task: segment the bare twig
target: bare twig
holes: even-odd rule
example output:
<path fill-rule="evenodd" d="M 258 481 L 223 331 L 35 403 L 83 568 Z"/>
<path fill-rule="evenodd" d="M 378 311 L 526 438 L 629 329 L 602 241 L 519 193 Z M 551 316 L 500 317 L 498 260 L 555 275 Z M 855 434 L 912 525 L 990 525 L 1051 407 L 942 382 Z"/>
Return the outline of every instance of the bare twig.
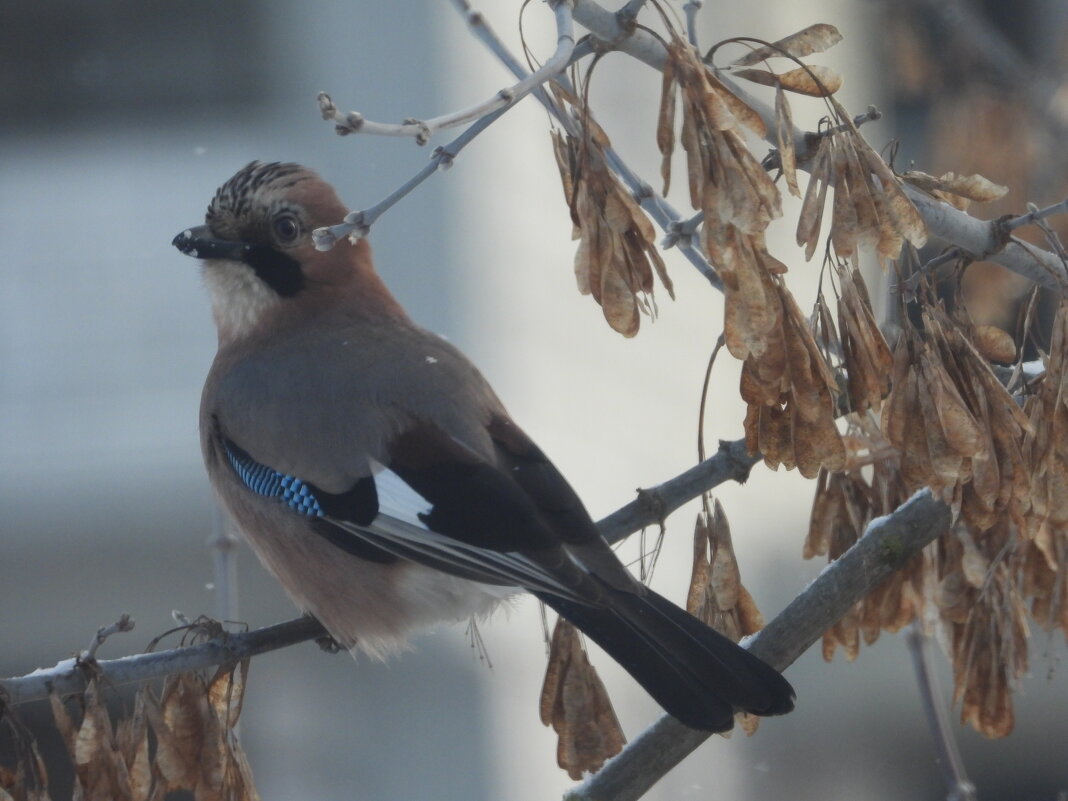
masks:
<path fill-rule="evenodd" d="M 942 265 L 955 261 L 965 263 L 967 256 L 959 248 L 950 247 L 915 270 L 904 282 L 896 288 L 899 292 L 904 291 L 906 299 L 914 297 L 924 277 L 931 275 Z"/>
<path fill-rule="evenodd" d="M 125 633 L 133 630 L 135 626 L 135 620 L 127 613 L 123 613 L 115 623 L 99 628 L 93 637 L 88 647 L 80 653 L 78 659 L 82 662 L 87 662 L 95 660 L 95 655 L 100 646 L 105 642 L 107 638 L 116 633 Z"/>
<path fill-rule="evenodd" d="M 952 733 L 938 681 L 930 663 L 928 641 L 918 622 L 914 621 L 906 630 L 906 639 L 913 662 L 923 706 L 939 757 L 937 761 L 942 768 L 947 788 L 947 801 L 977 801 L 976 788 L 967 777 L 962 758 Z"/>
<path fill-rule="evenodd" d="M 697 437 L 697 443 L 698 459 L 702 462 L 706 461 L 705 450 L 705 422 L 707 414 L 708 398 L 713 367 L 720 352 L 725 345 L 725 333 L 720 333 L 713 348 L 707 364 L 701 391 L 698 414 Z M 719 448 L 722 452 L 725 444 L 721 440 Z M 702 499 L 706 504 L 708 499 L 706 494 Z"/>
<path fill-rule="evenodd" d="M 980 220 L 962 212 L 906 182 L 901 187 L 925 220 L 930 235 L 961 248 L 973 259 L 997 263 L 1047 288 L 1060 292 L 1068 279 L 1064 265 L 1055 254 L 1014 238 L 1005 239 L 999 228 L 999 220 Z"/>
<path fill-rule="evenodd" d="M 1068 211 L 1068 199 L 1047 207 L 1040 209 L 1032 204 L 1028 204 L 1029 209 L 1028 213 L 1006 221 L 1003 224 L 1006 230 L 1013 231 L 1022 226 L 1046 219 L 1050 216 Z"/>
<path fill-rule="evenodd" d="M 365 237 L 379 217 L 440 169 L 446 169 L 451 166 L 456 156 L 477 136 L 512 107 L 508 106 L 481 118 L 450 143 L 436 150 L 430 161 L 403 185 L 377 204 L 367 209 L 350 212 L 341 223 L 313 230 L 312 234 L 315 247 L 319 250 L 329 250 L 344 236 Z"/>
<path fill-rule="evenodd" d="M 1063 265 L 1068 269 L 1068 254 L 1057 232 L 1053 230 L 1047 219 L 1036 219 L 1035 224 L 1044 234 L 1048 243 L 1060 259 Z M 1029 207 L 1034 208 L 1034 204 L 1029 204 Z"/>
<path fill-rule="evenodd" d="M 875 105 L 869 105 L 865 112 L 854 116 L 853 121 L 853 126 L 858 128 L 867 123 L 882 119 L 882 113 Z M 820 132 L 817 136 L 827 136 L 839 132 L 843 132 L 850 127 L 843 124 Z"/>
<path fill-rule="evenodd" d="M 834 126 L 830 126 L 822 129 L 817 133 L 805 133 L 805 147 L 802 153 L 811 153 L 813 149 L 813 144 L 824 138 L 839 133 L 851 130 L 850 124 L 844 122 Z M 853 117 L 852 126 L 858 128 L 867 123 L 882 119 L 882 113 L 875 105 L 869 105 L 866 111 Z M 762 167 L 768 171 L 782 169 L 781 156 L 778 148 L 773 148 L 762 161 Z"/>
<path fill-rule="evenodd" d="M 861 539 L 833 563 L 775 618 L 746 644 L 747 648 L 777 669 L 784 670 L 860 599 L 948 528 L 951 514 L 949 507 L 934 498 L 927 489 L 912 497 L 890 515 L 872 521 Z M 639 798 L 676 765 L 709 737 L 708 733 L 690 729 L 669 716 L 664 716 L 636 738 L 598 773 L 565 795 L 565 801 L 631 801 Z"/>
<path fill-rule="evenodd" d="M 238 540 L 231 528 L 231 524 L 220 508 L 216 508 L 214 517 L 213 532 L 207 543 L 212 553 L 214 573 L 214 592 L 216 600 L 216 619 L 222 621 L 237 620 L 239 616 L 238 605 L 237 574 L 237 552 Z"/>
<path fill-rule="evenodd" d="M 719 451 L 713 456 L 676 477 L 657 486 L 639 491 L 639 497 L 596 523 L 603 536 L 610 542 L 615 542 L 644 527 L 655 524 L 687 502 L 720 484 L 730 480 L 741 482 L 746 480 L 753 465 L 760 461 L 760 456 L 750 456 L 747 452 L 744 439 L 731 442 L 720 442 Z"/>
<path fill-rule="evenodd" d="M 510 89 L 510 100 L 495 107 L 484 109 L 471 126 L 451 142 L 435 151 L 429 163 L 404 184 L 373 207 L 348 213 L 342 222 L 313 231 L 313 240 L 318 250 L 330 250 L 343 236 L 366 236 L 379 217 L 440 169 L 449 167 L 462 149 L 523 97 L 532 92 L 544 95 L 541 86 L 546 80 L 567 66 L 574 48 L 574 39 L 571 21 L 571 0 L 556 0 L 553 7 L 558 27 L 558 47 L 552 58 L 535 73 L 523 73 L 518 83 Z M 470 26 L 477 28 L 485 24 L 480 14 L 472 10 L 467 0 L 454 0 L 454 4 L 462 11 Z M 319 101 L 324 117 L 333 119 L 337 112 L 330 97 L 321 92 Z M 423 126 L 431 126 L 436 120 L 417 123 Z M 427 129 L 432 132 L 446 126 L 438 125 Z"/>
<path fill-rule="evenodd" d="M 526 76 L 513 86 L 500 90 L 496 95 L 469 108 L 427 120 L 409 119 L 400 124 L 379 123 L 368 120 L 360 113 L 354 111 L 343 114 L 339 111 L 330 96 L 324 92 L 319 95 L 320 111 L 324 119 L 335 122 L 335 131 L 340 135 L 355 133 L 389 136 L 414 137 L 418 144 L 424 144 L 438 131 L 472 122 L 494 112 L 513 105 L 568 65 L 575 45 L 571 10 L 572 0 L 552 0 L 550 4 L 555 15 L 557 27 L 557 47 L 553 55 L 535 72 Z"/>

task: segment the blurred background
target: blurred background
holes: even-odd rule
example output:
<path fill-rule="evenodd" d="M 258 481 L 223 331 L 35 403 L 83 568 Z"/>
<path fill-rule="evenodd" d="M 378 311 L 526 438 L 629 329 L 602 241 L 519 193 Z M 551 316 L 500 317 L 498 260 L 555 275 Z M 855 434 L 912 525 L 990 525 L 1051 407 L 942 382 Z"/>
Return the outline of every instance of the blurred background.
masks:
<path fill-rule="evenodd" d="M 197 428 L 198 393 L 214 352 L 214 329 L 196 264 L 169 246 L 175 233 L 199 222 L 216 187 L 251 159 L 299 161 L 322 173 L 353 209 L 371 206 L 420 168 L 431 153 L 407 140 L 336 136 L 315 109 L 317 91 L 382 122 L 437 115 L 486 98 L 511 81 L 445 0 L 382 2 L 49 0 L 0 6 L 0 225 L 8 250 L 0 276 L 0 675 L 21 675 L 82 650 L 98 627 L 129 611 L 138 628 L 105 644 L 101 659 L 136 652 L 172 624 L 172 609 L 191 617 L 215 612 L 209 541 L 220 525 L 200 462 Z M 575 292 L 570 227 L 542 110 L 529 100 L 510 112 L 440 173 L 384 217 L 371 233 L 381 274 L 418 321 L 450 338 L 481 366 L 516 418 L 554 459 L 598 519 L 694 463 L 698 400 L 705 364 L 722 324 L 722 300 L 685 261 L 666 254 L 678 300 L 657 294 L 660 316 L 629 341 L 610 331 L 593 301 Z M 416 639 L 413 652 L 384 664 L 324 653 L 310 643 L 253 660 L 241 735 L 263 799 L 540 799 L 557 797 L 573 783 L 555 765 L 555 737 L 536 717 L 545 653 L 537 604 L 527 599 L 479 626 L 491 667 L 458 625 Z M 846 75 L 841 101 L 856 114 L 873 102 L 889 114 L 864 132 L 877 148 L 900 136 L 903 158 L 930 172 L 979 170 L 994 181 L 1024 187 L 1041 206 L 1064 196 L 1064 156 L 1057 120 L 1065 14 L 1062 2 L 968 3 L 956 18 L 953 3 L 771 0 L 742 4 L 705 1 L 700 28 L 703 45 L 741 34 L 773 40 L 815 22 L 834 22 L 846 40 L 819 60 Z M 648 798 L 936 799 L 945 797 L 902 637 L 885 635 L 853 664 L 824 662 L 815 648 L 787 672 L 799 693 L 796 713 L 763 724 L 756 737 L 714 738 L 659 784 Z M 1065 643 L 1034 632 L 1031 676 L 1017 694 L 1017 730 L 1000 743 L 960 731 L 966 762 L 983 798 L 1052 799 L 1067 788 L 1068 681 L 1059 667 Z M 720 489 L 745 580 L 766 617 L 772 617 L 824 566 L 800 560 L 813 487 L 796 476 L 758 466 L 747 486 Z M 622 55 L 609 55 L 596 69 L 592 104 L 628 162 L 656 183 L 655 114 L 660 78 Z M 290 618 L 296 610 L 243 546 L 239 559 L 239 619 L 257 627 Z M 685 600 L 695 508 L 671 516 L 654 585 L 679 604 Z M 742 436 L 737 366 L 724 354 L 715 368 L 708 441 Z M 661 713 L 620 669 L 593 653 L 628 736 L 634 737 Z M 791 287 L 806 305 L 819 268 L 798 258 L 789 209 L 769 245 L 792 268 Z M 1020 73 L 977 57 L 968 18 L 980 19 L 1011 45 Z M 519 2 L 483 0 L 476 5 L 519 53 Z M 550 13 L 536 2 L 525 13 L 525 33 L 536 55 L 547 57 L 555 43 Z M 44 704 L 18 710 L 54 757 L 60 748 Z M 823 109 L 795 101 L 794 120 L 812 130 Z M 69 793 L 69 779 L 56 769 L 53 797 Z"/>

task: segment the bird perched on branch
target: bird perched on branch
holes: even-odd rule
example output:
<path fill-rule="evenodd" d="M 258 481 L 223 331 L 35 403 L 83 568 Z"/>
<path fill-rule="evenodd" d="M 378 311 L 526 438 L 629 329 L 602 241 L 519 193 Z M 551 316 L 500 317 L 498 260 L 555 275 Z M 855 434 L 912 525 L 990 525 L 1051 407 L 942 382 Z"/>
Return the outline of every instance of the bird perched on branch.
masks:
<path fill-rule="evenodd" d="M 376 274 L 368 241 L 344 239 L 329 251 L 316 251 L 311 232 L 342 219 L 347 211 L 332 187 L 308 169 L 292 164 L 252 162 L 219 188 L 207 211 L 206 224 L 181 232 L 172 243 L 182 252 L 201 259 L 218 331 L 218 352 L 203 391 L 200 424 L 204 459 L 217 498 L 298 606 L 310 613 L 344 646 L 381 657 L 400 646 L 411 631 L 435 623 L 485 614 L 522 588 L 568 619 L 619 662 L 668 712 L 691 727 L 713 731 L 730 729 L 736 709 L 769 716 L 792 710 L 794 690 L 777 671 L 632 578 L 603 539 L 576 494 L 546 456 L 514 422 L 479 371 L 451 344 L 413 323 Z"/>

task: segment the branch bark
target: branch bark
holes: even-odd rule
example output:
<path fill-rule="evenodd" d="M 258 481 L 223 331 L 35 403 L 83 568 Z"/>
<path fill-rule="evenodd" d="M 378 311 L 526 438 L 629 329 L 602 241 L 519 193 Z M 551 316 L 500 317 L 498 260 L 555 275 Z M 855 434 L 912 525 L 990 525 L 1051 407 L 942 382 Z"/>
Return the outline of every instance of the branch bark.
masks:
<path fill-rule="evenodd" d="M 84 692 L 91 675 L 101 676 L 104 684 L 112 686 L 141 682 L 173 674 L 231 662 L 328 635 L 320 623 L 309 616 L 251 631 L 220 636 L 200 644 L 163 651 L 139 654 L 110 660 L 80 662 L 75 659 L 67 659 L 50 668 L 19 677 L 0 679 L 0 711 L 4 705 L 15 705 L 45 698 L 53 691 L 62 696 Z"/>

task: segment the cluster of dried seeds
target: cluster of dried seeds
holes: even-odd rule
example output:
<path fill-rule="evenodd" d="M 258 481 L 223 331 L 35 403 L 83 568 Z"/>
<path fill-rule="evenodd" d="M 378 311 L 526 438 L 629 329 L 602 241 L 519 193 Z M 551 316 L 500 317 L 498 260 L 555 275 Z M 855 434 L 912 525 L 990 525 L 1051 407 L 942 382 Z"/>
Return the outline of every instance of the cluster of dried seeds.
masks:
<path fill-rule="evenodd" d="M 805 246 L 806 259 L 811 259 L 819 241 L 828 188 L 834 189 L 829 237 L 837 256 L 842 259 L 854 258 L 859 247 L 870 247 L 883 259 L 897 259 L 905 241 L 917 248 L 926 242 L 926 227 L 916 208 L 908 199 L 891 169 L 860 134 L 847 112 L 832 96 L 826 99 L 834 109 L 837 126 L 821 136 L 810 169 L 811 174 L 799 217 L 796 235 L 797 244 Z"/>
<path fill-rule="evenodd" d="M 540 713 L 543 724 L 553 728 L 558 737 L 557 762 L 575 780 L 581 779 L 584 774 L 598 771 L 606 760 L 621 751 L 626 742 L 620 725 L 602 682 L 588 658 L 577 629 L 564 618 L 558 618 L 551 638 L 549 660 L 541 694 Z"/>
<path fill-rule="evenodd" d="M 699 513 L 695 524 L 693 565 L 686 605 L 686 610 L 735 642 L 760 630 L 764 625 L 764 619 L 751 595 L 743 584 L 731 537 L 730 527 L 723 509 L 718 500 L 714 500 L 711 511 L 705 498 L 706 508 Z M 742 729 L 748 734 L 755 733 L 760 719 L 747 713 L 740 713 L 736 716 Z"/>
<path fill-rule="evenodd" d="M 579 240 L 574 266 L 579 292 L 591 295 L 600 306 L 608 324 L 625 337 L 633 337 L 640 328 L 640 313 L 655 316 L 654 273 L 673 299 L 673 287 L 657 247 L 654 228 L 637 202 L 607 165 L 604 151 L 610 141 L 585 108 L 577 117 L 583 132 L 579 139 L 558 131 L 552 133 L 554 150 L 573 224 L 573 237 Z M 578 103 L 574 96 L 557 89 L 556 94 L 561 103 Z"/>
<path fill-rule="evenodd" d="M 220 667 L 209 680 L 195 672 L 168 676 L 158 699 L 149 687 L 137 692 L 132 713 L 113 726 L 94 683 L 82 697 L 81 723 L 75 724 L 65 704 L 56 696 L 51 697 L 55 721 L 73 760 L 77 774 L 76 792 L 86 801 L 161 801 L 171 791 L 188 790 L 196 801 L 259 801 L 248 763 L 233 731 L 240 714 L 248 665 L 247 660 L 236 666 Z"/>
<path fill-rule="evenodd" d="M 924 622 L 946 646 L 954 668 L 955 700 L 961 704 L 961 718 L 989 737 L 1005 736 L 1013 729 L 1012 689 L 1028 668 L 1029 618 L 1044 628 L 1068 630 L 1068 594 L 1063 577 L 1068 569 L 1068 520 L 1063 499 L 1068 496 L 1068 455 L 1061 375 L 1068 359 L 1065 308 L 1058 315 L 1045 377 L 1021 405 L 992 371 L 988 357 L 992 332 L 948 316 L 930 301 L 923 311 L 921 327 L 907 327 L 895 347 L 890 390 L 877 427 L 872 416 L 864 417 L 865 437 L 845 438 L 851 455 L 845 472 L 820 475 L 805 555 L 827 554 L 832 560 L 850 545 L 873 517 L 890 512 L 918 488 L 929 487 L 955 510 L 955 523 L 945 535 L 859 605 L 824 637 L 824 652 L 828 659 L 840 644 L 850 658 L 856 657 L 861 632 L 869 644 L 882 628 L 893 631 L 915 618 Z M 872 461 L 872 479 L 865 478 L 854 455 L 863 450 L 886 453 L 878 438 L 885 437 L 893 455 Z"/>

